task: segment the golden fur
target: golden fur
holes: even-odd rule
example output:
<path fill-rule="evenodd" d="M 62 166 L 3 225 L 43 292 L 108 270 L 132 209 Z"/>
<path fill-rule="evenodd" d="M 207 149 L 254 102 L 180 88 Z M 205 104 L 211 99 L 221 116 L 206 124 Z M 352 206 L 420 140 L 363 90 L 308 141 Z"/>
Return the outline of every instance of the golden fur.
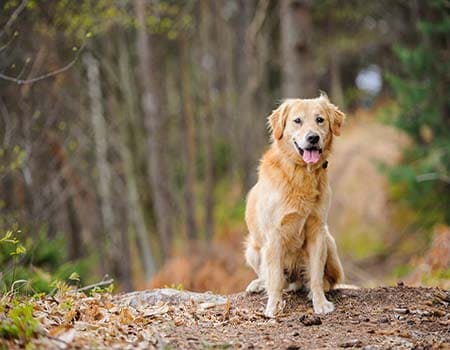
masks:
<path fill-rule="evenodd" d="M 283 102 L 269 117 L 269 122 L 272 132 L 272 144 L 261 160 L 258 181 L 248 194 L 246 210 L 246 221 L 249 231 L 247 239 L 245 256 L 248 263 L 259 276 L 247 286 L 247 292 L 267 292 L 268 300 L 265 312 L 266 317 L 273 317 L 283 309 L 282 290 L 288 286 L 288 290 L 298 290 L 306 279 L 309 287 L 315 313 L 324 313 L 332 311 L 335 307 L 326 298 L 324 292 L 343 280 L 344 274 L 338 255 L 335 242 L 328 229 L 327 220 L 331 195 L 325 163 L 331 151 L 333 136 L 339 136 L 345 115 L 323 95 L 314 99 L 290 99 Z M 318 144 L 321 148 L 320 160 L 315 163 L 306 164 L 294 142 L 302 145 L 311 131 L 321 138 Z"/>

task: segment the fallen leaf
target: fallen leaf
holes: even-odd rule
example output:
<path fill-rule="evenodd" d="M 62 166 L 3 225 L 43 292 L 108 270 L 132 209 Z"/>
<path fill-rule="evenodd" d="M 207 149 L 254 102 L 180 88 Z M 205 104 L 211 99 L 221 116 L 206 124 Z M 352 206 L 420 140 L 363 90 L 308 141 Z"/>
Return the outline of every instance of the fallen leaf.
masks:
<path fill-rule="evenodd" d="M 122 308 L 119 315 L 119 321 L 124 324 L 129 324 L 133 322 L 134 318 L 128 308 Z"/>

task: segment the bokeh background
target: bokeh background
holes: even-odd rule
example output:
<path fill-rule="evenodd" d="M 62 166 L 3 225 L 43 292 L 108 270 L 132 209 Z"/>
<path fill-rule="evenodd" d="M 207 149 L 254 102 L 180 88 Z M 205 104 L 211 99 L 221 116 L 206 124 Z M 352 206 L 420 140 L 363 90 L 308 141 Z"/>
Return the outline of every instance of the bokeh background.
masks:
<path fill-rule="evenodd" d="M 166 286 L 224 293 L 241 292 L 254 275 L 244 264 L 242 243 L 246 233 L 244 214 L 246 192 L 255 183 L 258 160 L 269 142 L 265 119 L 284 97 L 315 97 L 321 89 L 349 116 L 342 135 L 338 140 L 329 167 L 334 194 L 330 219 L 349 282 L 365 286 L 396 283 L 399 279 L 410 284 L 450 286 L 450 130 L 449 85 L 450 1 L 386 0 L 373 1 L 351 0 L 151 0 L 83 0 L 74 1 L 3 0 L 0 9 L 0 237 L 10 237 L 0 242 L 0 289 L 11 285 L 12 280 L 26 279 L 29 291 L 48 290 L 54 281 L 65 279 L 77 272 L 83 285 L 99 281 L 107 274 L 115 279 L 118 291 Z"/>

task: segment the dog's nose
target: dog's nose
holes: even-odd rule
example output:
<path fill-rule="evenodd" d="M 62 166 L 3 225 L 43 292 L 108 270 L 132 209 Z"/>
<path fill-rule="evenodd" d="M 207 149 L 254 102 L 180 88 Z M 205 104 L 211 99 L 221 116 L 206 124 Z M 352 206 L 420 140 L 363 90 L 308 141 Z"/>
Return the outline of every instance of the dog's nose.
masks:
<path fill-rule="evenodd" d="M 317 144 L 320 138 L 320 136 L 318 134 L 310 132 L 311 133 L 308 133 L 306 137 L 307 141 L 311 144 Z"/>

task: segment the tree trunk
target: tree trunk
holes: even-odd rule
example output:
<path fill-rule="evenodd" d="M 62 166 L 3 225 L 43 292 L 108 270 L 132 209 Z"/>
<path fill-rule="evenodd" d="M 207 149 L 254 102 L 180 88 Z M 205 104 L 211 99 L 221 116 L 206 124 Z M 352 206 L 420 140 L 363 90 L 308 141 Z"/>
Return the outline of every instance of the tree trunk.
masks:
<path fill-rule="evenodd" d="M 314 97 L 318 94 L 316 76 L 313 57 L 313 51 L 312 40 L 313 30 L 310 11 L 310 6 L 313 0 L 282 0 L 280 8 L 281 28 L 281 44 L 282 90 L 283 98 L 309 98 Z"/>
<path fill-rule="evenodd" d="M 121 281 L 124 273 L 124 267 L 128 266 L 129 261 L 122 261 L 123 254 L 121 253 L 122 247 L 120 234 L 115 227 L 114 213 L 113 211 L 111 189 L 111 171 L 107 157 L 108 146 L 107 135 L 107 127 L 104 115 L 99 68 L 98 60 L 88 50 L 83 57 L 83 61 L 86 67 L 88 80 L 88 90 L 90 102 L 91 116 L 94 138 L 96 158 L 96 164 L 98 172 L 98 183 L 101 211 L 103 227 L 109 239 L 110 247 L 110 259 L 114 275 Z"/>
<path fill-rule="evenodd" d="M 149 231 L 146 224 L 142 204 L 139 197 L 137 176 L 134 164 L 132 151 L 130 149 L 130 139 L 135 135 L 130 135 L 135 128 L 130 128 L 128 124 L 135 120 L 134 116 L 137 112 L 136 103 L 133 93 L 134 89 L 133 87 L 131 65 L 129 61 L 129 51 L 127 47 L 124 43 L 125 38 L 123 36 L 120 40 L 119 61 L 119 71 L 120 89 L 124 99 L 125 111 L 121 117 L 120 135 L 121 139 L 120 148 L 121 157 L 124 163 L 125 176 L 126 188 L 127 186 L 129 216 L 135 229 L 139 254 L 145 281 L 148 282 L 154 276 L 156 269 L 153 254 L 151 248 L 149 237 Z M 123 115 L 129 117 L 124 119 Z"/>
<path fill-rule="evenodd" d="M 201 51 L 201 63 L 203 72 L 202 77 L 202 83 L 204 94 L 204 134 L 205 140 L 204 144 L 205 156 L 205 166 L 204 170 L 205 182 L 205 204 L 205 237 L 209 243 L 211 242 L 214 230 L 214 168 L 213 149 L 214 145 L 213 140 L 214 124 L 212 106 L 212 97 L 210 92 L 212 87 L 210 77 L 214 76 L 214 58 L 211 51 L 211 12 L 209 0 L 200 0 L 200 29 Z"/>
<path fill-rule="evenodd" d="M 189 49 L 186 38 L 182 38 L 180 42 L 180 77 L 182 101 L 183 129 L 185 158 L 186 166 L 186 179 L 184 197 L 185 197 L 186 215 L 186 226 L 188 239 L 192 241 L 197 239 L 197 227 L 195 211 L 195 193 L 196 171 L 195 135 L 194 122 L 195 124 L 190 91 L 190 80 L 188 71 L 190 64 L 188 55 Z"/>
<path fill-rule="evenodd" d="M 171 211 L 171 198 L 168 188 L 168 178 L 164 160 L 162 142 L 163 127 L 162 118 L 163 114 L 161 110 L 160 101 L 162 90 L 163 82 L 160 77 L 162 63 L 158 61 L 157 48 L 157 42 L 154 35 L 149 35 L 146 30 L 146 0 L 136 0 L 134 2 L 138 25 L 138 33 L 137 48 L 139 60 L 139 68 L 143 92 L 141 98 L 142 108 L 145 128 L 147 133 L 149 162 L 149 173 L 153 196 L 153 206 L 155 214 L 157 231 L 162 241 L 164 256 L 167 257 L 170 253 L 170 246 L 172 238 Z"/>
<path fill-rule="evenodd" d="M 266 62 L 264 58 L 265 45 L 266 45 L 265 39 L 260 33 L 269 11 L 270 0 L 260 0 L 255 8 L 253 1 L 246 0 L 242 0 L 238 24 L 238 33 L 246 40 L 241 40 L 238 44 L 238 49 L 240 60 L 238 61 L 240 78 L 239 97 L 239 105 L 240 119 L 237 125 L 239 125 L 240 145 L 239 153 L 242 164 L 242 178 L 243 190 L 246 192 L 253 186 L 256 179 L 257 156 L 261 145 L 260 140 L 264 139 L 265 131 L 258 108 L 258 91 L 262 86 L 264 75 L 266 72 Z"/>
<path fill-rule="evenodd" d="M 331 93 L 331 98 L 334 103 L 344 109 L 344 96 L 341 77 L 340 70 L 340 58 L 337 50 L 333 50 L 330 55 L 329 64 L 330 69 Z"/>
<path fill-rule="evenodd" d="M 140 254 L 140 259 L 142 266 L 143 273 L 145 281 L 149 282 L 156 272 L 156 269 L 152 252 L 150 248 L 150 242 L 146 225 L 139 198 L 136 179 L 131 154 L 126 143 L 126 127 L 122 127 L 122 131 L 120 149 L 121 156 L 124 162 L 126 184 L 128 197 L 129 211 L 130 217 L 136 232 L 138 249 Z"/>
<path fill-rule="evenodd" d="M 239 137 L 238 158 L 241 164 L 242 187 L 244 192 L 248 191 L 252 184 L 253 180 L 251 176 L 252 170 L 252 145 L 252 133 L 251 126 L 253 118 L 252 112 L 253 106 L 252 95 L 249 82 L 251 73 L 254 73 L 254 67 L 251 67 L 251 54 L 253 53 L 248 44 L 248 29 L 251 21 L 252 11 L 254 4 L 252 0 L 239 0 L 239 6 L 240 10 L 237 22 L 237 42 L 236 53 L 237 75 L 237 91 L 239 118 L 235 123 L 237 128 L 236 132 Z"/>

